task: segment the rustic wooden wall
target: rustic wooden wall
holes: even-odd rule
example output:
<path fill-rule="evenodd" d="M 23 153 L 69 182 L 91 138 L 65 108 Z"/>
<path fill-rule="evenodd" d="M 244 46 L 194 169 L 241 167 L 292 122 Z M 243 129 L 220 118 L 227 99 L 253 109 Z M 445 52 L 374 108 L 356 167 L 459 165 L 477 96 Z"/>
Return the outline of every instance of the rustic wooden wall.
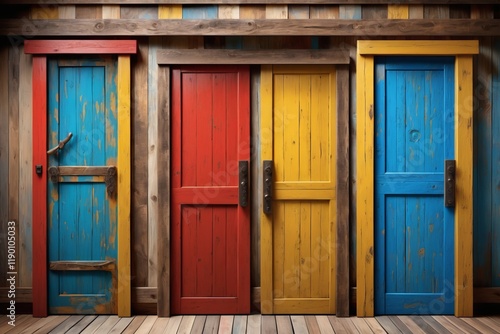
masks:
<path fill-rule="evenodd" d="M 138 306 L 137 310 L 156 312 L 157 261 L 158 245 L 157 238 L 158 204 L 157 169 L 158 124 L 157 103 L 158 98 L 156 52 L 160 48 L 190 48 L 194 49 L 225 48 L 263 49 L 284 48 L 341 48 L 351 55 L 350 80 L 351 84 L 350 145 L 351 190 L 350 245 L 350 286 L 355 287 L 356 218 L 355 214 L 356 176 L 356 124 L 355 105 L 356 43 L 359 37 L 325 37 L 305 36 L 301 37 L 211 36 L 201 37 L 156 36 L 152 37 L 138 37 L 138 52 L 132 62 L 132 222 L 132 270 L 133 302 Z M 90 4 L 10 6 L 1 10 L 0 18 L 39 19 L 43 20 L 62 19 L 128 19 L 132 20 L 165 19 L 320 19 L 343 20 L 402 18 L 419 19 L 500 18 L 500 5 L 442 5 L 412 4 L 405 8 L 383 4 L 370 5 L 352 4 L 298 4 L 288 5 L 278 1 L 273 5 L 250 4 L 190 5 L 145 5 Z M 18 241 L 17 239 L 19 301 L 30 301 L 32 255 L 31 250 L 31 186 L 32 164 L 31 137 L 31 57 L 23 54 L 22 38 L 9 36 L 3 38 L 0 50 L 0 249 L 6 249 L 6 223 L 10 220 L 17 221 Z M 499 85 L 500 39 L 491 37 L 480 37 L 480 55 L 476 58 L 474 107 L 476 112 L 476 172 L 476 195 L 475 234 L 485 236 L 475 246 L 475 284 L 479 287 L 500 287 L 500 250 L 498 243 L 500 214 L 499 175 L 500 129 L 498 119 L 500 115 Z M 254 207 L 252 222 L 252 286 L 260 286 L 260 231 L 258 207 Z M 253 144 L 258 147 L 259 70 L 257 66 L 252 71 Z M 0 287 L 6 286 L 6 258 L 0 256 Z M 259 151 L 253 151 L 252 173 L 255 177 L 259 172 Z M 254 184 L 254 193 L 259 194 L 259 185 Z M 0 302 L 4 302 L 5 293 L 0 293 Z M 132 34 L 125 38 L 136 38 Z"/>

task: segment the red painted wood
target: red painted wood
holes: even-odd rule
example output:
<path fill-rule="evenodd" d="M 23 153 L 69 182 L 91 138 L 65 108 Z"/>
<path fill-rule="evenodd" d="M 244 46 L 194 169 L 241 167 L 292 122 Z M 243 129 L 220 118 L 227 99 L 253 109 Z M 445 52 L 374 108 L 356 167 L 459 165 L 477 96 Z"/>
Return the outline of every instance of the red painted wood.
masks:
<path fill-rule="evenodd" d="M 46 153 L 47 145 L 46 139 L 47 119 L 47 92 L 46 57 L 42 56 L 34 56 L 32 72 L 33 92 L 32 96 L 33 100 L 33 126 L 32 130 L 33 136 L 33 201 L 32 207 L 33 213 L 33 241 L 33 274 L 32 283 L 33 305 L 33 316 L 38 317 L 44 317 L 48 315 L 47 304 L 47 196 L 47 157 Z M 44 173 L 40 176 L 36 174 L 35 165 L 42 165 Z"/>
<path fill-rule="evenodd" d="M 186 67 L 173 70 L 172 77 L 172 250 L 172 312 L 179 314 L 227 314 L 250 313 L 250 232 L 249 209 L 238 206 L 238 160 L 249 160 L 250 127 L 249 98 L 249 67 L 228 67 Z"/>
<path fill-rule="evenodd" d="M 26 40 L 24 51 L 27 54 L 135 54 L 137 51 L 137 41 L 133 40 Z"/>

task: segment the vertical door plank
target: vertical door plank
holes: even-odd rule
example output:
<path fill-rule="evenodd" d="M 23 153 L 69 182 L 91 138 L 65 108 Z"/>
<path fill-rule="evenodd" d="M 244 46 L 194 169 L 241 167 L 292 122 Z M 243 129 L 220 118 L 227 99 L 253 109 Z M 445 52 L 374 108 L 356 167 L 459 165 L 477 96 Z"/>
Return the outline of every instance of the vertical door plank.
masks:
<path fill-rule="evenodd" d="M 118 286 L 118 316 L 130 316 L 131 311 L 130 266 L 130 229 L 131 179 L 130 166 L 131 162 L 130 147 L 131 143 L 130 95 L 130 56 L 120 55 L 118 58 L 118 130 L 119 135 L 118 142 L 118 157 L 117 161 L 118 177 Z"/>
<path fill-rule="evenodd" d="M 0 66 L 0 117 L 3 121 L 0 124 L 0 222 L 0 246 L 2 250 L 7 250 L 7 224 L 9 217 L 9 202 L 8 198 L 9 194 L 9 122 L 5 120 L 9 119 L 9 66 Z M 0 49 L 0 63 L 7 64 L 9 58 L 8 54 L 9 50 L 7 46 L 2 45 Z M 0 272 L 0 286 L 7 286 L 6 275 L 5 269 Z M 7 256 L 0 256 L 0 268 L 7 268 Z M 26 241 L 31 243 L 31 239 Z M 27 97 L 29 100 L 30 94 Z"/>
<path fill-rule="evenodd" d="M 475 205 L 474 214 L 474 286 L 481 287 L 491 287 L 494 276 L 492 270 L 494 265 L 492 249 L 494 244 L 492 231 L 495 213 L 493 206 L 493 199 L 496 187 L 494 181 L 493 145 L 493 114 L 494 108 L 492 90 L 494 71 L 494 55 L 499 51 L 493 50 L 492 38 L 481 38 L 479 45 L 479 54 L 475 60 L 474 84 L 476 95 L 474 109 L 475 136 L 474 140 L 475 158 L 474 164 L 475 168 L 474 179 L 474 201 Z M 493 13 L 490 6 L 490 11 L 483 11 L 482 6 L 474 5 L 471 14 L 471 19 L 488 18 L 493 18 Z"/>
<path fill-rule="evenodd" d="M 19 80 L 19 69 L 20 55 L 21 49 L 13 47 L 9 49 L 8 67 L 9 71 L 8 80 L 9 84 L 8 91 L 9 115 L 8 119 L 9 133 L 9 155 L 8 182 L 9 186 L 8 197 L 9 208 L 8 221 L 14 221 L 16 225 L 16 237 L 18 240 L 16 243 L 16 254 L 19 254 L 19 245 L 21 240 L 19 240 L 19 228 L 21 223 L 25 223 L 19 221 L 19 196 L 20 174 L 20 163 L 19 159 L 20 147 L 19 129 L 20 131 L 19 116 L 20 97 L 19 92 L 20 83 Z M 16 271 L 19 268 L 20 262 L 16 262 Z M 0 222 L 4 224 L 7 222 Z"/>
<path fill-rule="evenodd" d="M 473 96 L 473 81 L 472 56 L 457 56 L 455 64 L 456 82 L 455 104 L 456 112 L 455 150 L 457 167 L 460 171 L 456 177 L 456 188 L 463 190 L 456 193 L 455 222 L 455 316 L 473 316 L 473 279 L 472 254 L 473 212 L 472 183 L 473 157 L 472 120 L 473 110 L 471 96 Z"/>
<path fill-rule="evenodd" d="M 30 287 L 32 280 L 32 245 L 31 241 L 32 235 L 32 175 L 33 171 L 32 160 L 33 156 L 32 145 L 32 101 L 30 98 L 32 90 L 32 57 L 20 51 L 19 76 L 20 80 L 19 95 L 19 105 L 20 109 L 19 120 L 20 125 L 19 148 L 20 173 L 19 186 L 19 202 L 22 208 L 19 212 L 18 237 L 18 244 L 20 245 L 18 262 L 19 286 Z"/>

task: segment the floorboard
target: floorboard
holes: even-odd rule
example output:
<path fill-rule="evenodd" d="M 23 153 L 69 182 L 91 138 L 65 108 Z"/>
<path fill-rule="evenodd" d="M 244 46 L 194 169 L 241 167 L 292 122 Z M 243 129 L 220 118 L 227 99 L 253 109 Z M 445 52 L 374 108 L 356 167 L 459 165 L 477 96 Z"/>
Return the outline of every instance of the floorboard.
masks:
<path fill-rule="evenodd" d="M 401 316 L 381 316 L 364 318 L 350 317 L 340 317 L 320 315 L 254 315 L 245 316 L 243 315 L 175 316 L 168 318 L 160 318 L 156 316 L 139 316 L 124 318 L 120 318 L 116 316 L 71 316 L 63 315 L 44 318 L 34 318 L 30 315 L 20 315 L 16 317 L 16 326 L 12 327 L 5 321 L 0 322 L 0 333 L 13 334 L 23 333 L 30 334 L 63 334 L 67 333 L 72 334 L 129 334 L 133 333 L 142 334 L 146 333 L 151 334 L 159 333 L 172 334 L 250 334 L 254 333 L 273 334 L 363 334 L 374 333 L 378 334 L 409 333 L 444 334 L 456 333 L 485 334 L 500 333 L 500 316 L 496 316 L 469 318 L 457 318 L 453 316 L 421 316 L 417 315 Z"/>

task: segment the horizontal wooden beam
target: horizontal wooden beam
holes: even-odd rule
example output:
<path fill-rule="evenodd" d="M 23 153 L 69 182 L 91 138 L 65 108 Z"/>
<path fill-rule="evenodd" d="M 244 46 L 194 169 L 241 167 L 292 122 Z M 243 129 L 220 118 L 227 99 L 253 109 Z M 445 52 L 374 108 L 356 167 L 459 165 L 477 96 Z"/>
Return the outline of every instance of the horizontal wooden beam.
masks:
<path fill-rule="evenodd" d="M 285 64 L 349 64 L 350 59 L 348 51 L 334 50 L 238 50 L 194 49 L 165 49 L 157 51 L 157 63 L 160 65 L 185 64 Z"/>
<path fill-rule="evenodd" d="M 106 176 L 110 168 L 114 168 L 114 166 L 62 166 L 58 167 L 59 176 Z"/>
<path fill-rule="evenodd" d="M 113 272 L 116 271 L 116 265 L 115 261 L 51 261 L 49 264 L 49 270 L 64 271 L 62 270 L 69 271 L 109 271 Z"/>
<path fill-rule="evenodd" d="M 292 19 L 288 20 L 275 19 L 249 20 L 140 20 L 124 19 L 92 20 L 86 19 L 64 20 L 24 20 L 6 19 L 0 21 L 0 35 L 12 35 L 28 37 L 57 36 L 83 36 L 87 37 L 100 36 L 176 36 L 357 36 L 361 37 L 382 36 L 466 36 L 474 37 L 483 36 L 500 36 L 500 19 L 453 19 L 447 20 L 443 19 L 375 20 Z"/>
<path fill-rule="evenodd" d="M 438 46 L 434 41 L 421 40 L 423 41 L 389 41 L 367 40 L 358 41 L 358 53 L 361 55 L 405 55 L 409 54 L 416 55 L 470 55 L 479 53 L 479 42 L 476 40 L 454 40 L 440 41 Z"/>
<path fill-rule="evenodd" d="M 132 292 L 131 297 L 132 303 L 152 303 L 156 304 L 158 301 L 157 287 L 132 287 Z"/>
<path fill-rule="evenodd" d="M 137 50 L 137 41 L 133 40 L 89 40 L 85 41 L 79 40 L 31 40 L 25 42 L 24 52 L 27 54 L 90 54 L 135 54 Z"/>
<path fill-rule="evenodd" d="M 64 0 L 65 6 L 70 4 L 77 5 L 102 4 L 131 5 L 134 4 L 152 4 L 150 5 L 166 4 L 170 5 L 175 4 L 233 4 L 237 5 L 242 4 L 326 4 L 333 5 L 346 4 L 350 5 L 355 4 L 470 4 L 472 0 L 274 0 L 270 1 L 266 0 L 120 0 Z M 2 4 L 26 4 L 41 5 L 40 0 L 3 0 Z M 42 5 L 59 5 L 63 3 L 61 0 L 43 0 Z M 476 0 L 473 4 L 497 4 L 499 0 Z"/>
<path fill-rule="evenodd" d="M 15 297 L 13 298 L 9 298 L 9 294 L 10 294 L 12 290 L 10 288 L 6 287 L 1 287 L 0 290 L 0 303 L 9 303 L 11 299 L 12 300 L 15 300 L 16 303 L 32 303 L 33 299 L 32 292 L 32 288 L 30 287 L 16 287 L 15 292 Z"/>
<path fill-rule="evenodd" d="M 476 287 L 473 291 L 474 299 L 474 303 L 500 303 L 500 287 L 488 287 L 482 288 Z"/>

